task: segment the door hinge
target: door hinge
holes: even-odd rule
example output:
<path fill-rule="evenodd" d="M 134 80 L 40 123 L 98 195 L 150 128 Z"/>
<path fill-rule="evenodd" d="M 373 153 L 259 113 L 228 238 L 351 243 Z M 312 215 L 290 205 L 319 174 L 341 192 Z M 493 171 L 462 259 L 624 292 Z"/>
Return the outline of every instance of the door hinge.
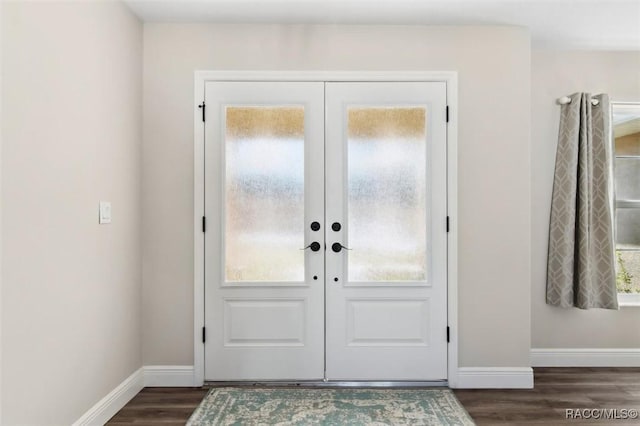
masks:
<path fill-rule="evenodd" d="M 451 342 L 450 341 L 450 328 L 451 327 L 447 326 L 446 333 L 447 339 L 447 343 Z"/>
<path fill-rule="evenodd" d="M 202 110 L 202 121 L 205 122 L 205 115 L 206 105 L 204 101 L 203 102 L 203 103 L 197 106 Z"/>
<path fill-rule="evenodd" d="M 449 106 L 446 106 L 446 121 L 448 124 L 449 120 Z M 204 119 L 203 120 L 204 122 Z"/>
<path fill-rule="evenodd" d="M 446 218 L 446 232 L 448 233 L 450 230 L 450 219 L 448 215 Z"/>
<path fill-rule="evenodd" d="M 202 218 L 202 231 L 203 233 L 206 232 L 206 218 L 204 215 Z"/>
<path fill-rule="evenodd" d="M 206 327 L 202 327 L 202 343 L 205 343 L 206 341 Z"/>

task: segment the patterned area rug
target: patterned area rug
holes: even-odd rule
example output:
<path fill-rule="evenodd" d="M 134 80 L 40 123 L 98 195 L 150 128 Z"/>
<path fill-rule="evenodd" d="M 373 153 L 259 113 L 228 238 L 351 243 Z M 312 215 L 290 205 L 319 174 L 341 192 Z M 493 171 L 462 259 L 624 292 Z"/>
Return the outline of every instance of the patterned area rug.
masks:
<path fill-rule="evenodd" d="M 450 389 L 312 389 L 290 388 L 237 388 L 215 388 L 210 391 L 190 418 L 186 426 L 215 425 L 465 425 L 475 424 Z"/>

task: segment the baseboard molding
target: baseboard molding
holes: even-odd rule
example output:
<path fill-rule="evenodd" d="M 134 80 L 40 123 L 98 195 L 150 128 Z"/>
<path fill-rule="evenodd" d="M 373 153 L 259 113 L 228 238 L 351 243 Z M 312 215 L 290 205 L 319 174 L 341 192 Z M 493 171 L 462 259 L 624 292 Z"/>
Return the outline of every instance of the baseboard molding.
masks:
<path fill-rule="evenodd" d="M 73 423 L 73 426 L 88 426 L 103 425 L 131 400 L 135 396 L 145 387 L 190 387 L 194 386 L 194 366 L 143 366 L 126 379 L 85 413 L 80 419 Z"/>
<path fill-rule="evenodd" d="M 143 366 L 144 376 L 144 387 L 194 387 L 194 366 Z"/>
<path fill-rule="evenodd" d="M 531 363 L 533 367 L 640 367 L 640 348 L 611 348 L 603 349 L 581 348 L 533 348 L 531 351 Z"/>
<path fill-rule="evenodd" d="M 457 388 L 479 388 L 514 389 L 528 389 L 533 388 L 533 370 L 529 367 L 458 367 L 458 373 Z"/>
<path fill-rule="evenodd" d="M 103 425 L 131 400 L 144 386 L 143 368 L 137 370 L 91 408 L 79 419 L 72 426 L 90 426 Z"/>
<path fill-rule="evenodd" d="M 132 374 L 84 414 L 81 418 L 74 422 L 72 426 L 91 426 L 104 424 L 123 407 L 139 392 L 145 387 L 194 387 L 194 366 L 144 366 Z M 460 367 L 458 373 L 457 388 L 533 388 L 533 370 L 528 367 Z M 629 351 L 635 351 L 636 358 L 640 352 L 636 350 L 625 350 Z"/>

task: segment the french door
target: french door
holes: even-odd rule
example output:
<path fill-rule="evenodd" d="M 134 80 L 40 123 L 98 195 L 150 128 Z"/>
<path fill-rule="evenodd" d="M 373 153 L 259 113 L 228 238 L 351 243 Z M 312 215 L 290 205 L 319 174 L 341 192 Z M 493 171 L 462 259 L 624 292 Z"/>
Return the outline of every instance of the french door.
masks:
<path fill-rule="evenodd" d="M 446 83 L 422 82 L 387 83 L 321 82 L 206 82 L 207 120 L 205 124 L 205 212 L 208 224 L 205 239 L 205 381 L 258 380 L 441 380 L 447 377 L 446 174 Z"/>

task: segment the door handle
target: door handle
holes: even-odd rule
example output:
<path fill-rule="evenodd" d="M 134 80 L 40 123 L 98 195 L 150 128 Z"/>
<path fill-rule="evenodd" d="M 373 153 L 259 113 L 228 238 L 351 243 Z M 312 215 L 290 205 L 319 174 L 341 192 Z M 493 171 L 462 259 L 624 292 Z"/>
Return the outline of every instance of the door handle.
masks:
<path fill-rule="evenodd" d="M 342 249 L 348 250 L 352 250 L 349 248 L 348 248 L 340 243 L 338 242 L 334 242 L 331 247 L 332 249 L 335 253 L 339 253 Z"/>
<path fill-rule="evenodd" d="M 320 243 L 314 241 L 307 246 L 299 250 L 305 250 L 308 248 L 309 248 L 314 252 L 315 252 L 319 251 L 321 247 Z"/>

